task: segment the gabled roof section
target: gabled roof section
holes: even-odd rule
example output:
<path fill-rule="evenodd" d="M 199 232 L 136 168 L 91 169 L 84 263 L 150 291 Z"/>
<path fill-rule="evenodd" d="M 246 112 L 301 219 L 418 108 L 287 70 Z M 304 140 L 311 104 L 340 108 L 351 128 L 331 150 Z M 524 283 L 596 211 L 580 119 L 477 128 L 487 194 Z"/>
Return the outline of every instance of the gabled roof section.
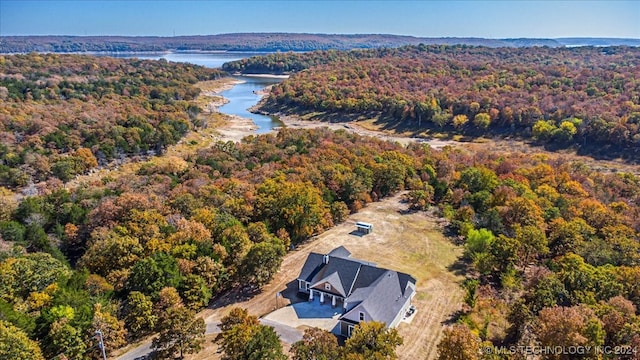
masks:
<path fill-rule="evenodd" d="M 413 293 L 413 289 L 409 287 L 409 291 L 403 291 L 406 289 L 401 289 L 401 282 L 399 278 L 399 273 L 387 269 L 370 287 L 357 289 L 349 299 L 349 301 L 353 301 L 362 299 L 360 304 L 355 306 L 340 318 L 358 322 L 359 320 L 359 313 L 363 312 L 368 316 L 367 320 L 374 320 L 383 322 L 388 325 L 391 324 L 406 301 Z"/>
<path fill-rule="evenodd" d="M 315 285 L 321 280 L 336 272 L 339 279 L 334 285 L 338 288 L 342 288 L 345 297 L 347 296 L 358 273 L 360 266 L 365 262 L 347 257 L 338 257 L 330 255 L 328 263 L 323 262 L 324 254 L 310 253 L 297 279 L 304 280 Z M 343 256 L 350 253 L 343 247 L 333 250 L 339 255 Z"/>
<path fill-rule="evenodd" d="M 321 268 L 313 278 L 312 283 L 317 283 L 320 279 L 324 278 L 333 273 L 337 273 L 342 287 L 345 291 L 349 291 L 351 285 L 354 281 L 361 265 L 362 264 L 351 259 L 347 259 L 336 257 L 330 257 L 328 263 L 329 264 L 321 264 Z M 347 292 L 345 295 L 349 295 Z"/>
<path fill-rule="evenodd" d="M 409 275 L 405 273 L 402 273 L 398 272 L 398 276 L 400 284 L 400 287 L 402 291 L 404 296 L 406 295 L 405 292 L 407 291 L 409 282 L 415 286 L 416 282 L 416 279 Z"/>
<path fill-rule="evenodd" d="M 374 287 L 366 287 L 362 288 L 357 288 L 348 298 L 348 306 L 346 310 L 348 311 L 362 302 L 368 298 L 372 295 L 374 291 Z"/>
<path fill-rule="evenodd" d="M 329 291 L 335 293 L 336 293 L 344 297 L 348 296 L 345 292 L 344 286 L 340 279 L 340 278 L 337 272 L 333 272 L 326 277 L 319 280 L 310 286 L 313 288 L 315 288 L 325 283 L 330 283 L 334 291 Z M 319 289 L 324 291 L 324 287 Z"/>
<path fill-rule="evenodd" d="M 380 276 L 388 270 L 368 265 L 362 265 L 359 273 L 354 283 L 353 282 L 353 287 L 350 291 L 354 292 L 358 289 L 368 287 L 374 283 Z"/>

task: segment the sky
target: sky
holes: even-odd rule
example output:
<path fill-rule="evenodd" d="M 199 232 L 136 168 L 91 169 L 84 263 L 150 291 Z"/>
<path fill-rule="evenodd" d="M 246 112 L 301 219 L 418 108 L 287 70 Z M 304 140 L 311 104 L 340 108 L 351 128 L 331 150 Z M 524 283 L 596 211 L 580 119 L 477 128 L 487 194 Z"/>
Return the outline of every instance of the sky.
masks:
<path fill-rule="evenodd" d="M 65 0 L 0 0 L 0 36 L 21 35 L 119 35 L 142 36 L 205 35 L 241 32 L 280 32 L 346 34 L 391 34 L 427 37 L 542 38 L 573 37 L 607 37 L 640 38 L 640 0 L 623 1 L 609 0 L 561 0 L 504 0 L 490 1 L 470 0 L 436 1 L 424 0 L 402 1 L 383 0 L 331 1 L 293 0 L 286 1 L 248 0 L 225 1 L 221 0 L 178 1 L 146 0 Z"/>

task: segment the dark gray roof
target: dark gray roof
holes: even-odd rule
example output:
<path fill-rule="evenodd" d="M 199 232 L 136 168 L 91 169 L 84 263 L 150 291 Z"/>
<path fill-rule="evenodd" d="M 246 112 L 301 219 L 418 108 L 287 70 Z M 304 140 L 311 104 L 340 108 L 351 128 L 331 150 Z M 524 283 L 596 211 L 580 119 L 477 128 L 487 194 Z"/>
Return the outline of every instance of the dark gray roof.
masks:
<path fill-rule="evenodd" d="M 351 254 L 344 246 L 340 246 L 340 247 L 333 249 L 328 255 L 335 257 L 348 258 L 352 255 Z"/>
<path fill-rule="evenodd" d="M 404 292 L 406 291 L 408 283 L 416 284 L 416 279 L 409 275 L 405 273 L 398 272 L 398 275 L 401 289 L 403 293 L 405 296 Z"/>
<path fill-rule="evenodd" d="M 314 253 L 310 253 L 298 277 L 300 279 L 309 282 L 314 286 L 324 282 L 330 282 L 342 296 L 348 296 L 350 290 L 359 270 L 361 263 L 354 259 L 338 257 L 329 255 L 329 259 L 328 264 L 323 263 L 323 254 Z"/>
<path fill-rule="evenodd" d="M 304 280 L 311 283 L 311 280 L 320 269 L 320 265 L 322 264 L 322 259 L 323 255 L 316 253 L 310 253 L 308 256 L 306 261 L 298 277 L 298 279 Z"/>
<path fill-rule="evenodd" d="M 359 313 L 364 311 L 367 321 L 374 320 L 382 322 L 388 325 L 392 322 L 405 303 L 409 294 L 403 295 L 403 291 L 400 288 L 400 283 L 397 272 L 388 270 L 370 286 L 370 295 L 359 304 L 340 317 L 353 321 L 359 321 Z"/>
<path fill-rule="evenodd" d="M 382 275 L 387 270 L 382 268 L 377 267 L 368 265 L 362 265 L 360 271 L 356 280 L 353 284 L 353 292 L 356 289 L 368 287 Z"/>
<path fill-rule="evenodd" d="M 339 247 L 330 252 L 328 264 L 323 263 L 323 254 L 311 253 L 308 257 L 302 269 L 298 279 L 304 280 L 315 286 L 327 282 L 331 283 L 337 292 L 346 297 L 347 305 L 347 312 L 341 316 L 341 319 L 359 322 L 359 312 L 364 312 L 367 320 L 383 321 L 388 325 L 392 322 L 408 298 L 413 295 L 414 289 L 409 283 L 416 285 L 416 279 L 407 274 L 376 267 L 374 264 L 349 257 L 350 253 L 345 247 Z"/>
<path fill-rule="evenodd" d="M 345 296 L 349 295 L 349 291 L 356 277 L 361 264 L 359 262 L 348 259 L 330 256 L 329 259 L 328 264 L 321 263 L 317 272 L 309 282 L 313 284 L 318 283 L 321 279 L 325 278 L 334 273 L 337 273 L 340 282 L 340 286 L 345 292 Z M 339 285 L 333 284 L 337 287 Z"/>

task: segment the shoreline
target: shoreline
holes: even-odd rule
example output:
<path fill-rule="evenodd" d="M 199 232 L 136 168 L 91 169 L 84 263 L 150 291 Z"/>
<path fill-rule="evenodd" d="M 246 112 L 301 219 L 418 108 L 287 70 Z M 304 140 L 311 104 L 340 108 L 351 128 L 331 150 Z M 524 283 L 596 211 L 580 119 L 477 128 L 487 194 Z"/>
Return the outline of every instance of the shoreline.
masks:
<path fill-rule="evenodd" d="M 396 142 L 405 145 L 412 143 L 424 143 L 429 145 L 434 149 L 441 149 L 446 146 L 458 146 L 464 144 L 451 140 L 446 140 L 412 137 L 391 135 L 380 131 L 371 130 L 363 128 L 354 121 L 339 123 L 333 123 L 310 120 L 303 120 L 299 115 L 287 115 L 276 113 L 275 114 L 267 113 L 270 115 L 278 116 L 279 120 L 287 127 L 299 129 L 310 129 L 326 127 L 332 130 L 344 130 L 362 136 L 367 136 L 376 138 L 387 141 Z"/>
<path fill-rule="evenodd" d="M 223 116 L 225 121 L 224 125 L 218 127 L 214 129 L 216 134 L 214 137 L 220 141 L 229 141 L 238 142 L 242 140 L 245 136 L 254 135 L 258 127 L 251 119 L 224 113 L 219 111 L 219 107 L 231 101 L 219 94 L 223 92 L 231 89 L 235 86 L 247 82 L 233 77 L 227 77 L 216 81 L 203 84 L 207 90 L 202 89 L 201 95 L 207 96 L 215 98 L 207 103 L 203 110 L 211 113 L 215 112 Z"/>
<path fill-rule="evenodd" d="M 219 93 L 229 90 L 238 84 L 244 83 L 247 81 L 230 76 L 228 76 L 223 78 L 215 80 L 202 81 L 196 84 L 195 86 L 201 89 L 200 95 L 211 96 L 220 96 Z"/>
<path fill-rule="evenodd" d="M 397 142 L 405 146 L 411 143 L 425 143 L 429 145 L 434 149 L 441 149 L 446 146 L 459 146 L 464 144 L 457 141 L 401 136 L 384 133 L 385 132 L 366 129 L 361 126 L 355 121 L 335 123 L 311 120 L 304 120 L 297 115 L 265 112 L 260 109 L 261 102 L 269 93 L 273 84 L 260 90 L 255 92 L 261 96 L 257 103 L 253 106 L 249 108 L 250 112 L 271 116 L 276 116 L 282 122 L 285 127 L 300 129 L 312 129 L 325 127 L 334 130 L 345 130 L 363 136 L 368 136 L 377 138 L 387 141 Z M 239 142 L 245 137 L 251 135 L 256 135 L 256 131 L 259 127 L 250 119 L 218 112 L 227 118 L 226 124 L 216 129 L 216 132 L 220 135 L 218 139 L 222 141 L 230 141 Z M 236 85 L 245 82 L 241 79 L 233 78 L 233 81 L 229 81 L 218 87 L 210 90 L 211 94 L 220 97 L 219 93 L 229 89 Z M 250 77 L 277 78 L 285 75 L 251 74 Z M 278 132 L 280 128 L 275 128 L 265 134 L 274 134 Z M 222 103 L 228 102 L 228 99 L 222 97 Z M 216 106 L 212 101 L 209 106 Z M 213 108 L 216 111 L 220 104 Z M 203 95 L 210 95 L 204 92 Z"/>
<path fill-rule="evenodd" d="M 240 142 L 245 136 L 256 135 L 256 131 L 258 130 L 258 126 L 250 119 L 241 117 L 236 115 L 231 115 L 223 113 L 219 113 L 226 117 L 226 124 L 214 130 L 218 133 L 217 140 L 222 141 Z"/>
<path fill-rule="evenodd" d="M 281 75 L 264 73 L 266 74 L 250 74 L 234 73 L 233 76 L 244 77 L 262 78 L 283 79 L 287 79 L 291 76 L 289 75 L 283 74 Z"/>

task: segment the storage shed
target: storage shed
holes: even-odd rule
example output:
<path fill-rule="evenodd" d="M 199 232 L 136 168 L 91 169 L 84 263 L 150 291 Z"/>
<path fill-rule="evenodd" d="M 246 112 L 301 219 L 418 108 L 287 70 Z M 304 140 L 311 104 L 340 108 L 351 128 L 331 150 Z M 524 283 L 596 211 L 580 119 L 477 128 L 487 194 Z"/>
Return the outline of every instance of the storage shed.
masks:
<path fill-rule="evenodd" d="M 364 234 L 369 234 L 373 232 L 373 225 L 369 223 L 363 222 L 356 222 L 357 231 Z"/>

